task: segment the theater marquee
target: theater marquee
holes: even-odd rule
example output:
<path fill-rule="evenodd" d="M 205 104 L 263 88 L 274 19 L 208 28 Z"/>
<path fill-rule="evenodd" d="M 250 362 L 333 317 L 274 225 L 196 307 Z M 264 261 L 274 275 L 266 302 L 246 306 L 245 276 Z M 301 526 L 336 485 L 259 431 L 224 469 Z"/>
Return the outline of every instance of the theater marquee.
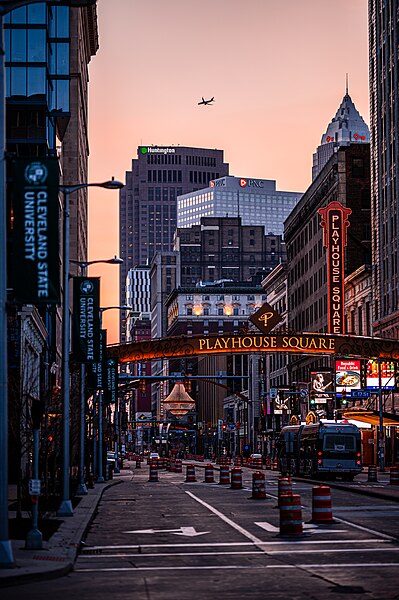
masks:
<path fill-rule="evenodd" d="M 328 295 L 328 332 L 334 334 L 345 334 L 344 306 L 344 278 L 345 248 L 347 241 L 347 228 L 349 225 L 348 216 L 352 213 L 351 209 L 344 207 L 338 202 L 331 202 L 328 206 L 318 210 L 318 213 L 322 216 L 322 220 L 320 224 L 324 231 L 324 245 L 327 250 L 327 273 Z"/>
<path fill-rule="evenodd" d="M 208 336 L 172 337 L 112 346 L 108 346 L 107 351 L 109 357 L 117 357 L 121 362 L 140 361 L 173 357 L 185 357 L 212 354 L 253 353 L 274 352 L 310 354 L 334 355 L 338 357 L 379 358 L 399 359 L 399 340 L 393 340 L 355 336 L 345 336 L 325 334 L 301 334 L 289 335 L 281 333 L 268 335 L 212 335 Z"/>

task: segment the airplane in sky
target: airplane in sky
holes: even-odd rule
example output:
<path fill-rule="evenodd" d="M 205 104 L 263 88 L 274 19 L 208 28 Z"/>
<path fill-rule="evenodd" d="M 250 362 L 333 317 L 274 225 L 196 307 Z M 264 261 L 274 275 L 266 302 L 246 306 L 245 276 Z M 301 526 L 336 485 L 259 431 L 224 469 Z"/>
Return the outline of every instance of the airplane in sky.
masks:
<path fill-rule="evenodd" d="M 203 96 L 201 102 L 198 102 L 198 105 L 211 105 L 214 101 L 214 97 L 208 100 L 205 100 Z"/>

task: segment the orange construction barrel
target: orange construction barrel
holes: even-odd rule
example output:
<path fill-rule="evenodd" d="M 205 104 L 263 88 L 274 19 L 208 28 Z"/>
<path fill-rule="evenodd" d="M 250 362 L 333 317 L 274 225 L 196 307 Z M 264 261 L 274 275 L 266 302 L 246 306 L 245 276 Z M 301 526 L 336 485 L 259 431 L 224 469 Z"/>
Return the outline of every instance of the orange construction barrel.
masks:
<path fill-rule="evenodd" d="M 231 489 L 242 489 L 242 469 L 239 467 L 233 467 L 231 471 Z"/>
<path fill-rule="evenodd" d="M 207 464 L 205 467 L 205 477 L 204 482 L 207 483 L 214 483 L 214 472 L 213 465 L 211 464 Z"/>
<path fill-rule="evenodd" d="M 301 505 L 301 496 L 297 494 L 283 496 L 281 497 L 280 512 L 280 535 L 299 535 L 303 534 L 302 508 Z"/>
<path fill-rule="evenodd" d="M 263 473 L 256 471 L 258 472 L 253 473 L 252 492 L 252 498 L 257 499 L 266 499 L 266 485 L 265 476 Z"/>
<path fill-rule="evenodd" d="M 393 485 L 399 485 L 399 466 L 392 466 L 390 469 L 390 484 Z"/>
<path fill-rule="evenodd" d="M 312 488 L 312 522 L 317 523 L 323 523 L 325 524 L 333 522 L 331 493 L 330 486 L 320 485 Z"/>
<path fill-rule="evenodd" d="M 229 467 L 226 465 L 221 465 L 220 468 L 220 475 L 219 484 L 222 485 L 228 485 L 230 484 L 230 480 Z"/>

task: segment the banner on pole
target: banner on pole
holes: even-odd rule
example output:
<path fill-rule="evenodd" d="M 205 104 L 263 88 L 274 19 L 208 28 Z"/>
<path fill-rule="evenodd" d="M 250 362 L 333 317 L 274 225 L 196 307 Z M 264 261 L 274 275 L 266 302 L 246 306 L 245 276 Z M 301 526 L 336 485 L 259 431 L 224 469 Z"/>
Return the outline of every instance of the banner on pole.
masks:
<path fill-rule="evenodd" d="M 100 293 L 100 279 L 97 277 L 73 277 L 73 284 L 74 307 L 73 316 L 73 354 L 75 359 L 79 362 L 90 363 L 99 362 L 100 358 Z"/>
<path fill-rule="evenodd" d="M 94 362 L 88 365 L 87 376 L 87 388 L 94 390 L 102 390 L 106 389 L 106 361 L 107 357 L 106 350 L 107 334 L 107 330 L 101 328 L 100 333 L 100 358 L 99 362 Z"/>
<path fill-rule="evenodd" d="M 41 158 L 37 160 L 14 160 L 14 187 L 12 200 L 13 210 L 13 259 L 12 280 L 14 299 L 17 303 L 40 304 L 60 304 L 59 213 L 59 177 L 58 158 Z"/>
<path fill-rule="evenodd" d="M 118 360 L 114 358 L 107 358 L 106 379 L 106 388 L 104 394 L 104 398 L 107 403 L 116 403 L 118 394 Z"/>

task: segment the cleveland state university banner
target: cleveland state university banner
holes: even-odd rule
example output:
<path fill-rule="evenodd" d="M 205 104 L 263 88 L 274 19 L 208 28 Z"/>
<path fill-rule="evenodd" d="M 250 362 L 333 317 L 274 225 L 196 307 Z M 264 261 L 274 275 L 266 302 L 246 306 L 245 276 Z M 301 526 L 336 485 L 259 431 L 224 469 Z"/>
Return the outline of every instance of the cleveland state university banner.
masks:
<path fill-rule="evenodd" d="M 97 277 L 73 277 L 73 297 L 74 301 L 73 320 L 73 355 L 75 360 L 79 362 L 91 363 L 100 361 L 100 279 Z"/>
<path fill-rule="evenodd" d="M 107 353 L 106 344 L 107 334 L 107 330 L 101 328 L 100 333 L 100 357 L 99 362 L 94 362 L 88 365 L 87 374 L 87 388 L 94 390 L 106 390 L 106 365 Z"/>
<path fill-rule="evenodd" d="M 59 177 L 58 158 L 42 158 L 37 160 L 14 160 L 14 177 L 12 202 L 13 210 L 13 254 L 12 279 L 14 298 L 17 303 L 42 304 L 60 304 L 59 218 L 59 203 L 58 199 L 59 185 Z"/>
<path fill-rule="evenodd" d="M 106 363 L 106 388 L 104 394 L 104 398 L 107 403 L 114 403 L 117 401 L 118 393 L 118 361 L 116 358 L 112 358 L 108 357 Z"/>

